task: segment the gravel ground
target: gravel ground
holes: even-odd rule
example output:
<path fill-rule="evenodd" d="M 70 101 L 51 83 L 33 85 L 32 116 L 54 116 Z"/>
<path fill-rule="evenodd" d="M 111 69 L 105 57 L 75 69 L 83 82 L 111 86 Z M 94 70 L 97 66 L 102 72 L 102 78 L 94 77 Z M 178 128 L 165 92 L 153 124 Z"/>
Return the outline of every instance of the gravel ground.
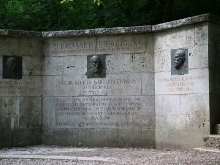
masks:
<path fill-rule="evenodd" d="M 164 165 L 168 164 L 189 165 L 220 165 L 220 152 L 204 152 L 194 150 L 190 151 L 172 151 L 149 149 L 144 149 L 130 148 L 126 149 L 118 148 L 85 148 L 63 147 L 58 147 L 54 146 L 50 147 L 46 146 L 36 146 L 34 147 L 14 148 L 10 149 L 6 148 L 0 150 L 0 165 L 149 165 Z M 21 158 L 26 156 L 34 156 L 34 158 Z"/>

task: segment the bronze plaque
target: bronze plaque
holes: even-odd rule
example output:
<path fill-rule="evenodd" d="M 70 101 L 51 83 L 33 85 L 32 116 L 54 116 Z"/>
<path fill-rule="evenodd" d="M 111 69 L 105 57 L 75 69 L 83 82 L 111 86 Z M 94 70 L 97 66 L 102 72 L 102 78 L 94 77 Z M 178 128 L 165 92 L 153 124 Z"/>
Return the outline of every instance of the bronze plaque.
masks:
<path fill-rule="evenodd" d="M 91 55 L 87 56 L 87 78 L 105 78 L 106 76 L 106 68 L 105 59 L 106 55 Z"/>
<path fill-rule="evenodd" d="M 180 48 L 178 49 L 171 49 L 171 75 L 181 75 L 188 74 L 188 49 L 186 48 Z"/>
<path fill-rule="evenodd" d="M 3 71 L 2 78 L 5 79 L 22 79 L 22 57 L 16 56 L 3 56 Z"/>

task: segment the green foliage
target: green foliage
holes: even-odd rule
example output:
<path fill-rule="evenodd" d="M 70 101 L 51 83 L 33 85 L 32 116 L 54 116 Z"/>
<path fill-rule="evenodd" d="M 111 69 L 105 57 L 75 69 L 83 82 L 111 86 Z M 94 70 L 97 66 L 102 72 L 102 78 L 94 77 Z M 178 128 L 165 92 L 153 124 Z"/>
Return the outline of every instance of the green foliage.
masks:
<path fill-rule="evenodd" d="M 63 30 L 86 29 L 108 27 L 128 26 L 151 25 L 169 21 L 183 18 L 206 13 L 211 13 L 220 16 L 220 0 L 134 0 L 69 0 L 0 0 L 0 29 L 6 29 L 31 30 L 36 31 Z"/>
<path fill-rule="evenodd" d="M 25 146 L 25 142 L 19 142 L 18 145 L 20 147 L 24 147 Z"/>
<path fill-rule="evenodd" d="M 84 145 L 84 143 L 82 142 L 77 142 L 79 143 L 75 146 L 78 147 L 83 147 Z"/>
<path fill-rule="evenodd" d="M 102 1 L 100 0 L 94 0 L 94 3 L 97 3 L 97 5 L 100 5 Z"/>

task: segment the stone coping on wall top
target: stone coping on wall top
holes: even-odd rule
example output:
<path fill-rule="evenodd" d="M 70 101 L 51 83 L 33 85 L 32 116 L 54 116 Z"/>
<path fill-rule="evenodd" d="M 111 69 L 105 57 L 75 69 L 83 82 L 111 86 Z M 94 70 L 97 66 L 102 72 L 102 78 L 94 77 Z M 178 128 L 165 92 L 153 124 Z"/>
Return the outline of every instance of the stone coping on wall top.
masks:
<path fill-rule="evenodd" d="M 42 37 L 46 38 L 55 37 L 63 37 L 84 36 L 105 35 L 130 34 L 133 34 L 153 32 L 165 30 L 169 29 L 183 26 L 202 22 L 212 22 L 218 24 L 220 24 L 220 18 L 212 14 L 204 14 L 196 16 L 195 16 L 168 22 L 155 25 L 138 26 L 126 27 L 105 28 L 88 29 L 80 30 L 74 30 L 54 31 L 45 31 L 41 32 L 31 31 L 16 30 L 6 29 L 0 29 L 0 35 L 12 36 L 35 37 Z"/>

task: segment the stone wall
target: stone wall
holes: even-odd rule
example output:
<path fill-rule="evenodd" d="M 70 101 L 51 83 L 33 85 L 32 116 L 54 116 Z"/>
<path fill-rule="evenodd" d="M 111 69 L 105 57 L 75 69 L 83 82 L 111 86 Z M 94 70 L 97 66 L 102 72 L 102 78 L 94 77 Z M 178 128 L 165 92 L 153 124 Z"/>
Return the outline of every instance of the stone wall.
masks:
<path fill-rule="evenodd" d="M 82 143 L 87 146 L 143 146 L 155 148 L 155 123 L 154 100 L 153 50 L 150 46 L 152 43 L 152 35 L 140 34 L 131 34 L 129 35 L 95 36 L 83 37 L 59 38 L 49 38 L 46 40 L 45 59 L 45 67 L 43 70 L 44 89 L 43 108 L 44 115 L 43 126 L 43 143 L 49 144 L 72 145 L 76 145 Z M 106 78 L 87 78 L 87 55 L 105 55 L 106 65 Z"/>
<path fill-rule="evenodd" d="M 0 78 L 0 146 L 13 146 L 39 144 L 66 145 L 75 146 L 75 145 L 121 147 L 139 147 L 177 149 L 190 149 L 203 145 L 203 136 L 212 133 L 215 124 L 220 122 L 219 99 L 219 66 L 218 62 L 219 56 L 219 19 L 210 14 L 207 14 L 151 26 L 124 27 L 101 29 L 77 30 L 45 32 L 31 32 L 4 30 L 0 30 L 1 53 L 0 58 L 4 62 L 4 56 L 16 56 L 22 58 L 22 79 L 10 79 Z M 90 58 L 94 55 L 100 56 L 103 76 L 90 77 Z M 177 49 L 184 50 L 186 58 L 183 71 L 174 67 L 174 55 Z M 0 69 L 0 74 L 4 73 Z"/>
<path fill-rule="evenodd" d="M 42 108 L 41 104 L 42 100 L 42 74 L 41 70 L 42 62 L 42 39 L 34 37 L 26 37 L 10 36 L 6 35 L 0 37 L 1 52 L 0 55 L 0 72 L 1 76 L 0 81 L 0 147 L 7 147 L 28 145 L 41 144 L 42 142 L 42 130 Z M 2 68 L 3 60 L 3 56 L 14 56 L 22 58 L 22 79 L 3 79 L 2 76 L 3 72 Z"/>
<path fill-rule="evenodd" d="M 176 29 L 172 29 L 160 32 L 155 35 L 154 55 L 155 59 L 155 91 L 156 125 L 157 129 L 156 134 L 157 148 L 181 149 L 185 149 L 202 145 L 203 141 L 203 134 L 209 134 L 210 124 L 210 119 L 209 112 L 210 108 L 209 95 L 209 79 L 208 56 L 208 23 L 202 23 L 200 24 L 192 25 Z M 171 75 L 171 66 L 173 61 L 171 61 L 171 49 L 178 49 L 180 48 L 184 48 L 188 50 L 188 73 L 183 75 Z"/>

